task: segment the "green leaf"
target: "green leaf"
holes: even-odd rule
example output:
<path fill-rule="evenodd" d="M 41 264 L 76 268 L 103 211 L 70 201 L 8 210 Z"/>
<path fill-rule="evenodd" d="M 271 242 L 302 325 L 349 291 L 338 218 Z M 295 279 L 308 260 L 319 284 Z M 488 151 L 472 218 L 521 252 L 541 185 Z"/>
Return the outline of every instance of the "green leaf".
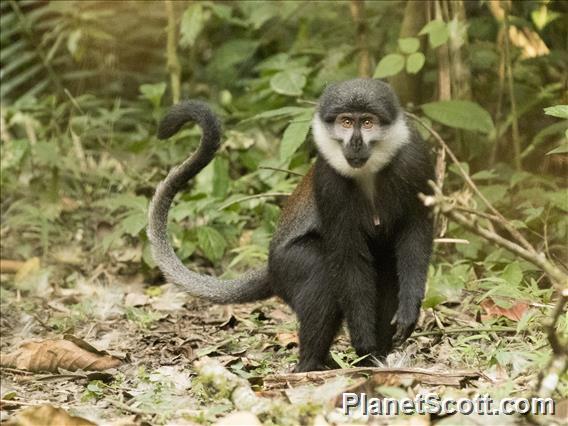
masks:
<path fill-rule="evenodd" d="M 313 108 L 308 108 L 293 106 L 287 106 L 277 109 L 264 111 L 252 117 L 247 119 L 242 122 L 243 123 L 250 120 L 251 121 L 262 119 L 265 119 L 277 117 L 282 117 L 290 115 L 295 115 L 302 114 L 309 110 L 311 115 L 313 112 Z"/>
<path fill-rule="evenodd" d="M 272 18 L 280 14 L 280 7 L 277 3 L 271 2 L 253 2 L 247 4 L 250 6 L 248 11 L 249 15 L 247 21 L 252 25 L 253 29 L 257 30 L 261 28 L 263 24 Z"/>
<path fill-rule="evenodd" d="M 417 51 L 420 46 L 419 38 L 411 37 L 409 38 L 402 38 L 398 40 L 399 49 L 404 53 L 407 54 L 411 54 Z"/>
<path fill-rule="evenodd" d="M 554 149 L 546 153 L 546 155 L 559 154 L 564 154 L 568 153 L 568 141 L 565 141 L 562 143 Z"/>
<path fill-rule="evenodd" d="M 451 100 L 449 101 L 442 101 L 429 103 L 422 105 L 422 109 L 427 116 L 432 119 L 450 127 L 468 130 L 479 131 L 486 134 L 493 130 L 494 126 L 490 114 L 478 104 L 474 102 L 462 100 Z"/>
<path fill-rule="evenodd" d="M 491 170 L 481 170 L 471 176 L 472 179 L 478 181 L 488 180 L 498 178 L 498 174 L 495 171 Z"/>
<path fill-rule="evenodd" d="M 214 170 L 213 181 L 213 194 L 215 197 L 224 198 L 227 194 L 229 186 L 230 181 L 229 174 L 229 163 L 225 158 L 217 156 L 213 163 Z"/>
<path fill-rule="evenodd" d="M 522 271 L 517 261 L 506 266 L 502 273 L 501 272 L 500 278 L 502 279 L 507 283 L 515 287 L 519 286 L 522 280 L 523 276 Z"/>
<path fill-rule="evenodd" d="M 531 17 L 533 22 L 538 29 L 541 30 L 548 24 L 558 18 L 562 16 L 562 14 L 552 10 L 545 4 L 541 4 L 540 8 L 536 9 L 531 12 Z"/>
<path fill-rule="evenodd" d="M 306 78 L 304 74 L 296 70 L 285 70 L 275 74 L 270 80 L 270 85 L 273 91 L 280 94 L 290 96 L 299 96 L 302 94 L 302 90 L 306 83 Z"/>
<path fill-rule="evenodd" d="M 382 58 L 375 70 L 373 77 L 376 78 L 383 78 L 395 75 L 399 73 L 403 69 L 405 62 L 405 60 L 403 56 L 399 54 L 389 54 Z"/>
<path fill-rule="evenodd" d="M 190 5 L 185 11 L 182 17 L 180 25 L 180 37 L 179 44 L 183 47 L 192 47 L 203 28 L 207 18 L 204 12 L 202 4 L 197 2 Z"/>
<path fill-rule="evenodd" d="M 217 71 L 232 67 L 245 61 L 252 56 L 260 44 L 258 41 L 247 39 L 234 39 L 223 44 L 216 50 L 214 55 L 209 64 L 212 69 Z"/>
<path fill-rule="evenodd" d="M 121 194 L 112 196 L 105 198 L 100 199 L 94 203 L 96 207 L 97 206 L 103 207 L 108 210 L 112 212 L 116 211 L 120 208 L 125 208 L 136 211 L 146 213 L 148 206 L 148 201 L 145 197 L 141 196 L 137 196 L 132 194 L 125 193 Z"/>
<path fill-rule="evenodd" d="M 335 351 L 330 351 L 330 354 L 333 360 L 338 364 L 341 369 L 349 369 L 350 367 L 350 365 L 346 362 L 343 359 L 340 355 L 340 354 Z"/>
<path fill-rule="evenodd" d="M 238 18 L 232 16 L 233 12 L 233 8 L 227 5 L 223 4 L 216 3 L 211 1 L 202 2 L 202 4 L 206 5 L 217 18 L 238 26 L 245 27 L 247 26 L 247 22 L 242 19 Z"/>
<path fill-rule="evenodd" d="M 435 48 L 447 42 L 449 35 L 447 24 L 441 20 L 434 20 L 427 23 L 420 32 L 419 35 L 428 34 L 429 42 L 432 48 Z"/>
<path fill-rule="evenodd" d="M 287 163 L 305 140 L 310 128 L 312 115 L 311 111 L 306 113 L 296 119 L 289 124 L 284 133 L 280 146 L 279 156 L 281 160 Z"/>
<path fill-rule="evenodd" d="M 197 229 L 198 246 L 206 257 L 213 262 L 220 260 L 224 253 L 227 244 L 223 236 L 214 228 L 207 226 L 198 227 Z"/>
<path fill-rule="evenodd" d="M 61 166 L 61 155 L 58 146 L 55 142 L 48 142 L 40 141 L 35 144 L 32 148 L 33 155 L 36 160 L 39 164 L 54 167 Z"/>
<path fill-rule="evenodd" d="M 153 84 L 145 84 L 141 85 L 139 89 L 143 96 L 152 103 L 152 105 L 156 108 L 160 106 L 161 100 L 166 90 L 167 85 L 163 82 L 159 83 Z"/>
<path fill-rule="evenodd" d="M 14 139 L 16 140 L 4 141 L 3 145 L 2 154 L 0 157 L 1 165 L 0 167 L 3 171 L 13 167 L 17 167 L 21 162 L 29 148 L 29 144 L 28 140 L 24 139 Z"/>
<path fill-rule="evenodd" d="M 406 61 L 406 71 L 410 74 L 415 74 L 421 70 L 425 62 L 425 56 L 421 52 L 417 52 L 411 54 Z"/>
<path fill-rule="evenodd" d="M 145 212 L 143 213 L 136 212 L 128 216 L 121 221 L 121 226 L 124 232 L 136 238 L 142 230 L 146 227 L 147 221 L 147 216 Z"/>
<path fill-rule="evenodd" d="M 291 61 L 290 56 L 286 53 L 279 53 L 269 57 L 261 62 L 257 66 L 256 64 L 255 70 L 264 71 L 280 71 L 285 69 L 290 68 Z"/>
<path fill-rule="evenodd" d="M 79 43 L 79 42 L 82 36 L 83 35 L 81 30 L 80 29 L 76 29 L 69 34 L 67 41 L 67 48 L 73 57 L 74 57 L 78 49 Z"/>
<path fill-rule="evenodd" d="M 568 119 L 568 105 L 555 105 L 557 106 L 553 106 L 545 108 L 544 109 L 545 114 L 556 117 L 561 118 Z"/>

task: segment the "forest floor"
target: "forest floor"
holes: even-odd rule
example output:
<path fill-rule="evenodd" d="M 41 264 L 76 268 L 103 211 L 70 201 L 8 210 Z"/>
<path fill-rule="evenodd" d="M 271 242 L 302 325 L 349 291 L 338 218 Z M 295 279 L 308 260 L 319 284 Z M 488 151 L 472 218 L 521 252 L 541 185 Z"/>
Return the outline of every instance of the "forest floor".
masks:
<path fill-rule="evenodd" d="M 355 412 L 350 418 L 342 414 L 342 393 L 347 391 L 400 398 L 427 391 L 446 397 L 470 397 L 486 389 L 508 388 L 503 392 L 526 393 L 535 384 L 536 376 L 519 374 L 512 381 L 509 372 L 488 360 L 469 358 L 463 354 L 464 340 L 473 347 L 491 340 L 514 346 L 523 342 L 512 327 L 481 327 L 467 304 L 424 310 L 416 333 L 379 369 L 349 369 L 356 358 L 343 331 L 332 348 L 333 359 L 345 370 L 297 375 L 289 374 L 297 360 L 297 323 L 289 308 L 276 299 L 250 304 L 227 307 L 213 305 L 188 296 L 169 284 L 155 286 L 144 284 L 142 275 L 116 276 L 100 268 L 86 278 L 77 278 L 72 288 L 54 285 L 37 261 L 30 261 L 15 275 L 3 274 L 1 300 L 1 365 L 1 420 L 20 425 L 47 424 L 67 425 L 88 424 L 125 425 L 165 424 L 260 424 L 349 424 L 366 419 Z M 414 416 L 396 416 L 396 424 L 524 424 L 528 419 L 514 416 Z M 376 416 L 375 424 L 393 424 L 394 417 Z M 557 408 L 556 420 L 561 423 L 567 403 Z M 451 333 L 442 332 L 449 325 L 453 326 Z"/>

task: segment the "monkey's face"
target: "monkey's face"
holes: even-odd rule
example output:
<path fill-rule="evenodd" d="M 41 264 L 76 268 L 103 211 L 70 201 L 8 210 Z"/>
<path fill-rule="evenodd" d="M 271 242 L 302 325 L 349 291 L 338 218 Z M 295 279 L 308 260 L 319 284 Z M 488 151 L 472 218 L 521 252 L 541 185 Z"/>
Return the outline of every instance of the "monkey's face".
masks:
<path fill-rule="evenodd" d="M 337 115 L 330 129 L 331 136 L 336 142 L 341 144 L 343 154 L 350 167 L 357 168 L 361 168 L 366 164 L 371 155 L 373 145 L 379 140 L 381 135 L 380 122 L 379 118 L 374 114 L 365 112 L 350 112 Z"/>
<path fill-rule="evenodd" d="M 378 80 L 368 79 L 353 79 L 328 86 L 320 98 L 312 127 L 313 135 L 319 152 L 336 171 L 347 177 L 359 177 L 377 172 L 387 164 L 403 145 L 410 140 L 410 133 L 397 97 L 389 85 Z"/>
<path fill-rule="evenodd" d="M 348 177 L 356 177 L 375 173 L 385 166 L 401 147 L 409 141 L 409 130 L 401 113 L 392 124 L 375 114 L 367 112 L 347 112 L 338 114 L 330 120 L 324 120 L 316 113 L 312 125 L 313 136 L 319 151 L 331 166 L 341 174 Z"/>

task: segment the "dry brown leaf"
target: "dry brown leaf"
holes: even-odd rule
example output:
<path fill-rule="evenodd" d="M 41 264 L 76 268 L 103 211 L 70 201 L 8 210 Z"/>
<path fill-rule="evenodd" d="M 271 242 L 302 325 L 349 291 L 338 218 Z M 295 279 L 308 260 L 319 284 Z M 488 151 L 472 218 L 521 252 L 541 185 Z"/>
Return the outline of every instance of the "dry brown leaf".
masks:
<path fill-rule="evenodd" d="M 529 307 L 529 304 L 525 302 L 517 302 L 513 304 L 510 308 L 504 308 L 497 305 L 495 303 L 491 298 L 485 298 L 481 303 L 481 307 L 485 310 L 486 314 L 481 316 L 482 320 L 485 320 L 494 317 L 504 316 L 509 319 L 516 322 L 520 320 Z"/>
<path fill-rule="evenodd" d="M 150 303 L 150 297 L 144 294 L 138 293 L 128 293 L 125 298 L 124 305 L 127 307 L 131 307 L 142 306 L 146 305 Z"/>
<path fill-rule="evenodd" d="M 299 343 L 298 334 L 294 332 L 295 333 L 279 333 L 276 335 L 277 339 L 281 346 L 289 348 L 298 346 Z"/>
<path fill-rule="evenodd" d="M 276 322 L 287 322 L 293 319 L 290 313 L 284 312 L 283 310 L 279 309 L 275 309 L 271 311 L 270 311 L 268 315 L 271 319 L 276 320 Z"/>
<path fill-rule="evenodd" d="M 69 415 L 65 410 L 48 405 L 43 405 L 26 408 L 10 419 L 6 424 L 6 426 L 96 426 L 96 424 L 83 418 Z"/>
<path fill-rule="evenodd" d="M 99 351 L 84 341 L 73 336 L 65 336 L 65 339 L 48 339 L 40 341 L 23 342 L 19 348 L 9 354 L 0 354 L 0 366 L 37 372 L 41 371 L 58 372 L 59 368 L 71 371 L 81 370 L 88 371 L 100 371 L 119 366 L 122 362 L 118 358 L 112 357 L 105 352 Z"/>

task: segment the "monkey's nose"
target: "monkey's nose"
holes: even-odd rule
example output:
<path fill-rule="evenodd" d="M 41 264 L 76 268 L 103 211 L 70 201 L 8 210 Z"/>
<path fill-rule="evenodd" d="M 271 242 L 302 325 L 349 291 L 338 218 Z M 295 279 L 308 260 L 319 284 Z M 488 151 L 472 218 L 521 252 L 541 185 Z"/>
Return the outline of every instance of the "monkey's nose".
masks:
<path fill-rule="evenodd" d="M 357 157 L 353 157 L 355 158 L 346 158 L 347 161 L 350 166 L 355 168 L 359 168 L 363 166 L 364 166 L 367 161 L 367 158 Z"/>

